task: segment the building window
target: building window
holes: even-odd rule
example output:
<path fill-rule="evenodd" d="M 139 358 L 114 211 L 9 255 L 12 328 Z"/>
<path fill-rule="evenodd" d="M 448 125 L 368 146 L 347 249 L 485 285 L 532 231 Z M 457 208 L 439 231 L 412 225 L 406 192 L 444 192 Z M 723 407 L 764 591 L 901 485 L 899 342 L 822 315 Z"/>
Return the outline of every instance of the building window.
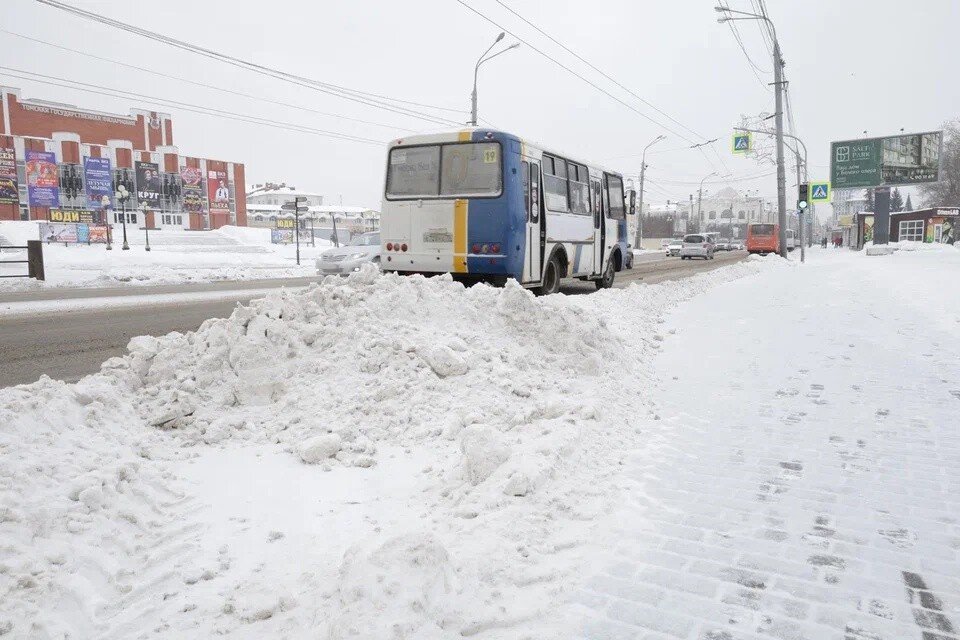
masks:
<path fill-rule="evenodd" d="M 745 211 L 741 210 L 738 213 L 738 219 L 743 220 L 747 219 L 746 218 L 746 214 Z"/>
<path fill-rule="evenodd" d="M 922 220 L 912 220 L 908 221 L 901 221 L 899 224 L 899 241 L 923 241 L 924 221 Z"/>
<path fill-rule="evenodd" d="M 716 219 L 716 211 L 710 211 L 708 216 L 710 220 L 712 220 Z"/>

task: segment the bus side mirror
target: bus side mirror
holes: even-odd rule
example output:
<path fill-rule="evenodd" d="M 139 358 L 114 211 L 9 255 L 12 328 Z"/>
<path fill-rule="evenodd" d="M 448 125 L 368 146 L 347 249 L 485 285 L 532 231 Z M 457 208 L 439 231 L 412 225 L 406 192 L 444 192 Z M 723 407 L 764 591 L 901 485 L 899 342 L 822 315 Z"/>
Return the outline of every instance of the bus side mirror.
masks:
<path fill-rule="evenodd" d="M 629 206 L 628 210 L 630 215 L 636 215 L 636 199 L 637 195 L 635 191 L 631 189 L 629 192 Z"/>

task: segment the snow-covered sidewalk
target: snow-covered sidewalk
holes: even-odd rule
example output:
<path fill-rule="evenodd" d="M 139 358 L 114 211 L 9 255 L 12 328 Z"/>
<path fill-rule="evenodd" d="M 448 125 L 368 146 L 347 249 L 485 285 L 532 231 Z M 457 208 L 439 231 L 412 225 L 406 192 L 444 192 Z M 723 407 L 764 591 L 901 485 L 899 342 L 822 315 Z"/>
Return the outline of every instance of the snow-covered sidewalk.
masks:
<path fill-rule="evenodd" d="M 653 395 L 661 420 L 644 424 L 645 445 L 633 452 L 624 470 L 630 498 L 610 520 L 618 538 L 603 566 L 574 598 L 573 615 L 584 620 L 579 637 L 595 640 L 670 638 L 706 640 L 883 640 L 956 638 L 960 632 L 960 299 L 955 285 L 960 274 L 960 252 L 947 248 L 882 257 L 814 250 L 805 268 L 781 270 L 723 285 L 679 308 L 668 322 L 671 334 L 654 363 L 659 381 Z"/>
<path fill-rule="evenodd" d="M 150 233 L 151 251 L 146 251 L 144 233 L 128 227 L 129 251 L 121 250 L 122 237 L 120 226 L 114 225 L 114 249 L 108 252 L 103 244 L 84 245 L 80 244 L 45 243 L 43 247 L 46 281 L 21 278 L 0 278 L 0 292 L 41 290 L 56 287 L 99 287 L 119 285 L 152 285 L 282 278 L 316 275 L 315 258 L 330 245 L 320 240 L 314 248 L 304 243 L 301 247 L 301 265 L 296 265 L 296 246 L 270 243 L 270 229 L 228 226 L 212 231 L 155 230 Z M 0 226 L 0 244 L 23 245 L 29 240 L 39 239 L 39 223 L 1 221 Z M 0 264 L 0 274 L 25 274 L 26 264 Z M 0 260 L 25 259 L 25 251 L 6 249 L 0 255 Z"/>

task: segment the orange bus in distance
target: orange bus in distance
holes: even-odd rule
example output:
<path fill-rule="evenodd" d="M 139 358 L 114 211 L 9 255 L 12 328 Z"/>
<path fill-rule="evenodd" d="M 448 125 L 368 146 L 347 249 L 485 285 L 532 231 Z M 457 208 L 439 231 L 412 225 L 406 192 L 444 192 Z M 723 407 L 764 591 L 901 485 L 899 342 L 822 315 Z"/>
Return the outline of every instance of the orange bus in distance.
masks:
<path fill-rule="evenodd" d="M 746 248 L 749 254 L 758 253 L 762 254 L 773 253 L 779 253 L 779 225 L 771 223 L 753 223 L 748 225 L 747 234 Z"/>

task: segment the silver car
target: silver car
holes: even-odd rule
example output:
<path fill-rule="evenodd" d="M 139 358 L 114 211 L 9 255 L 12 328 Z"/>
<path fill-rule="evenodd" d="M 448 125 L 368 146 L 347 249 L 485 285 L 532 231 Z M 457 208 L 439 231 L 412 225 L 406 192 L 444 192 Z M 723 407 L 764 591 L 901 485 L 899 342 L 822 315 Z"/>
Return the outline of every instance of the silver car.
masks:
<path fill-rule="evenodd" d="M 687 234 L 683 239 L 680 254 L 681 259 L 691 259 L 694 257 L 699 257 L 705 259 L 714 259 L 715 246 L 708 235 L 704 234 Z"/>
<path fill-rule="evenodd" d="M 380 236 L 379 232 L 359 234 L 347 244 L 337 248 L 331 248 L 324 250 L 316 260 L 317 272 L 321 275 L 348 274 L 359 270 L 364 263 L 372 263 L 380 267 Z"/>

